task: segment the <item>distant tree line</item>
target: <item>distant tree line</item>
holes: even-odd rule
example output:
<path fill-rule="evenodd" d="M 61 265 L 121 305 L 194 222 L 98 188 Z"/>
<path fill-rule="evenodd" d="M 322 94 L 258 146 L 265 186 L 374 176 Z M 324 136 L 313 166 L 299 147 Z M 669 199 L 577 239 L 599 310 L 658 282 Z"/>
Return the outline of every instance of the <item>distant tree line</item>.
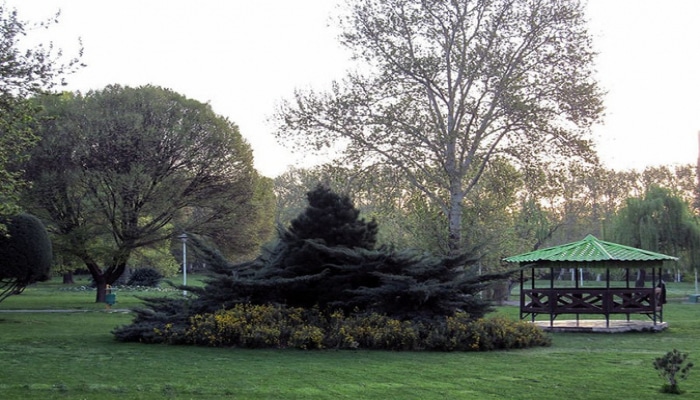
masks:
<path fill-rule="evenodd" d="M 691 165 L 649 167 L 642 171 L 616 171 L 593 165 L 572 164 L 558 170 L 523 171 L 503 162 L 487 168 L 478 188 L 463 203 L 463 236 L 478 258 L 483 272 L 497 272 L 507 267 L 501 264 L 503 257 L 578 240 L 590 233 L 602 239 L 679 256 L 678 271 L 690 271 L 698 266 L 696 247 L 692 238 L 697 227 L 697 210 L 693 206 L 696 190 L 696 168 Z M 446 221 L 439 208 L 411 187 L 400 172 L 390 168 L 355 169 L 329 165 L 305 169 L 291 169 L 275 179 L 278 223 L 287 224 L 293 214 L 301 209 L 298 192 L 304 188 L 312 188 L 315 182 L 322 181 L 341 193 L 352 193 L 360 210 L 367 216 L 375 219 L 379 225 L 377 236 L 379 245 L 391 244 L 401 248 L 419 249 L 437 254 L 448 254 Z M 648 222 L 643 229 L 656 230 L 660 233 L 647 234 L 645 242 L 639 239 L 639 227 L 629 226 L 631 207 L 636 209 L 635 213 L 648 214 Z M 649 204 L 640 210 L 639 203 Z"/>

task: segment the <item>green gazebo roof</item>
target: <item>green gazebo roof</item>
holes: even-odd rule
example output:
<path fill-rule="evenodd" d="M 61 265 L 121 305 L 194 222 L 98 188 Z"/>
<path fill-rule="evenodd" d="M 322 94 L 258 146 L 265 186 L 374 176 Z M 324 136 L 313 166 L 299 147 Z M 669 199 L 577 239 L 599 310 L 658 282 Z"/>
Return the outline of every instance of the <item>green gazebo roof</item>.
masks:
<path fill-rule="evenodd" d="M 543 249 L 523 254 L 504 258 L 507 262 L 530 263 L 545 263 L 549 262 L 562 263 L 587 263 L 600 264 L 600 266 L 622 262 L 652 262 L 675 261 L 679 258 L 671 256 L 600 240 L 589 234 L 582 240 L 558 246 Z"/>

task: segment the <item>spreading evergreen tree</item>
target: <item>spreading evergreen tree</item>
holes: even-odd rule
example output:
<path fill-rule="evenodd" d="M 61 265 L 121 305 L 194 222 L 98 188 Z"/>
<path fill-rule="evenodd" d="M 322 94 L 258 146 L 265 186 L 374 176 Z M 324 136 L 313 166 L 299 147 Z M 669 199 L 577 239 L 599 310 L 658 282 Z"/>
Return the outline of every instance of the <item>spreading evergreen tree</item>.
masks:
<path fill-rule="evenodd" d="M 341 196 L 320 185 L 307 194 L 309 205 L 286 229 L 280 228 L 277 241 L 269 247 L 254 261 L 232 265 L 218 251 L 207 247 L 196 238 L 192 238 L 192 245 L 210 267 L 212 275 L 205 287 L 188 287 L 194 298 L 190 301 L 147 300 L 148 309 L 138 311 L 133 325 L 116 329 L 115 334 L 119 340 L 151 341 L 154 329 L 167 323 L 184 331 L 189 316 L 231 308 L 238 304 L 279 304 L 283 306 L 309 308 L 315 307 L 324 312 L 343 311 L 347 313 L 377 313 L 404 320 L 420 320 L 425 321 L 454 314 L 457 310 L 467 312 L 473 318 L 479 318 L 489 311 L 491 305 L 477 296 L 488 284 L 506 275 L 479 275 L 472 267 L 476 259 L 469 254 L 447 257 L 437 257 L 413 251 L 396 251 L 385 247 L 375 248 L 377 225 L 375 221 L 363 221 L 347 196 Z"/>
<path fill-rule="evenodd" d="M 353 205 L 349 197 L 336 194 L 326 187 L 319 185 L 307 194 L 308 207 L 291 222 L 288 229 L 280 229 L 277 241 L 254 262 L 228 266 L 222 269 L 234 271 L 230 282 L 213 280 L 199 293 L 203 308 L 207 309 L 246 302 L 257 304 L 276 303 L 296 307 L 308 308 L 318 306 L 323 309 L 336 302 L 338 295 L 346 289 L 376 285 L 379 279 L 364 273 L 347 273 L 336 266 L 346 263 L 349 254 L 362 250 L 373 250 L 376 243 L 377 225 L 374 220 L 368 222 L 359 217 L 360 212 Z M 208 265 L 227 264 L 217 253 L 209 251 L 206 255 Z M 343 249 L 344 253 L 329 251 L 331 249 Z"/>

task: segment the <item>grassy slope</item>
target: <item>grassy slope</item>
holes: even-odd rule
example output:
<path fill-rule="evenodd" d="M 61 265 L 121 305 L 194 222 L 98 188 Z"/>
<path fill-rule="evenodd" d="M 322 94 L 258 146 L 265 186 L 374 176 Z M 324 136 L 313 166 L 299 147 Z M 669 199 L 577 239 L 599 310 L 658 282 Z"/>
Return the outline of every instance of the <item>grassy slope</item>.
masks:
<path fill-rule="evenodd" d="M 652 367 L 652 360 L 673 348 L 688 352 L 693 360 L 700 358 L 700 306 L 676 301 L 668 305 L 665 317 L 671 327 L 664 333 L 600 334 L 554 334 L 552 347 L 503 352 L 477 353 L 433 353 L 338 351 L 248 350 L 116 343 L 108 331 L 131 320 L 129 314 L 88 311 L 75 313 L 0 313 L 0 357 L 5 363 L 0 380 L 0 398 L 7 399 L 213 399 L 226 398 L 249 399 L 447 399 L 650 399 L 657 399 L 662 381 Z M 37 297 L 67 306 L 80 299 L 91 298 L 90 294 L 62 291 L 50 285 L 0 303 L 0 309 L 25 309 L 42 303 Z M 700 372 L 693 371 L 689 380 L 680 384 L 686 392 L 681 398 L 700 398 Z M 503 307 L 497 312 L 516 317 L 516 307 Z"/>

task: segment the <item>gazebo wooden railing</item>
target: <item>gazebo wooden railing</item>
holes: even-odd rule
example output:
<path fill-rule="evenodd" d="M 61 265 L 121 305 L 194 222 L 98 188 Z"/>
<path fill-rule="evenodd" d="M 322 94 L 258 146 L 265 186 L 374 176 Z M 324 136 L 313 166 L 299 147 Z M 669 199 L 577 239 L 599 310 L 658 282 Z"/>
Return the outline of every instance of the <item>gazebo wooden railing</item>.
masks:
<path fill-rule="evenodd" d="M 550 316 L 550 324 L 561 314 L 575 314 L 578 321 L 580 314 L 592 314 L 603 315 L 606 320 L 606 326 L 609 326 L 610 316 L 614 314 L 626 315 L 628 322 L 631 314 L 640 314 L 648 316 L 654 323 L 663 322 L 662 289 L 658 287 L 654 288 L 548 288 L 526 289 L 521 290 L 520 309 L 521 320 L 531 316 L 533 323 L 538 314 L 546 314 Z"/>

